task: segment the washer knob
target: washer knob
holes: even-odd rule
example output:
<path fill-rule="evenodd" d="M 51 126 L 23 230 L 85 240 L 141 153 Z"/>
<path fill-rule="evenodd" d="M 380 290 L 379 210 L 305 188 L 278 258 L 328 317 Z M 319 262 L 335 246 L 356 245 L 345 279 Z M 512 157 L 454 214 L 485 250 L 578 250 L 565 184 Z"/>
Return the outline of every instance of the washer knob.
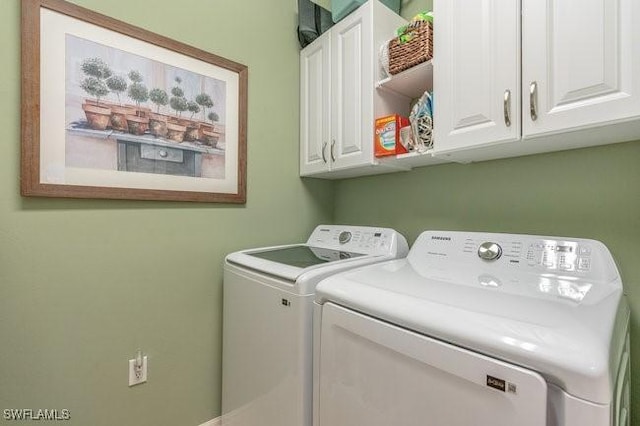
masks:
<path fill-rule="evenodd" d="M 339 234 L 339 242 L 340 244 L 344 244 L 350 241 L 352 236 L 351 232 L 347 231 L 344 231 Z"/>
<path fill-rule="evenodd" d="M 491 261 L 499 258 L 502 254 L 502 248 L 497 243 L 491 242 L 484 242 L 479 246 L 478 251 L 478 256 L 483 259 Z"/>

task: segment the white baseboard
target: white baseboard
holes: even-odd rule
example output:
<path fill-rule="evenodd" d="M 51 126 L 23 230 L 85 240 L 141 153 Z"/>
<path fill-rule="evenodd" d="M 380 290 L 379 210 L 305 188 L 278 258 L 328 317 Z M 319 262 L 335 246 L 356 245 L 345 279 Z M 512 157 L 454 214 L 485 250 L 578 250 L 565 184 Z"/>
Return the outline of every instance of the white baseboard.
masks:
<path fill-rule="evenodd" d="M 221 417 L 218 417 L 211 420 L 200 425 L 198 426 L 220 426 L 221 424 Z"/>

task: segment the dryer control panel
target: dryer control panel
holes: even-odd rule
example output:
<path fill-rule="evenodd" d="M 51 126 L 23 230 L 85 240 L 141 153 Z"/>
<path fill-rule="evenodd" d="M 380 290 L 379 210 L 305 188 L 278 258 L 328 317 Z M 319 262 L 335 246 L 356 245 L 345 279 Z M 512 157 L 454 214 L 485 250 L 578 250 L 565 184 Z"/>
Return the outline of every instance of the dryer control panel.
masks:
<path fill-rule="evenodd" d="M 587 242 L 580 243 L 569 241 L 545 240 L 540 240 L 529 244 L 526 248 L 526 257 L 527 265 L 532 266 L 540 266 L 545 269 L 565 271 L 582 271 L 586 272 L 591 270 L 591 260 L 592 246 Z"/>
<path fill-rule="evenodd" d="M 504 254 L 511 266 L 527 265 L 531 267 L 540 267 L 551 270 L 572 271 L 589 271 L 591 267 L 591 255 L 592 251 L 591 244 L 585 241 L 581 242 L 552 239 L 542 239 L 530 241 L 511 241 L 500 239 L 496 241 L 483 241 L 479 239 L 467 238 L 462 252 L 469 253 L 476 252 L 479 258 L 488 261 L 496 261 Z"/>
<path fill-rule="evenodd" d="M 459 267 L 477 267 L 487 270 L 498 270 L 525 271 L 541 274 L 550 273 L 560 275 L 594 279 L 615 279 L 618 275 L 616 266 L 608 249 L 599 241 L 586 239 L 510 234 L 443 231 L 426 231 L 420 235 L 408 256 L 415 261 L 434 265 L 438 267 L 454 263 Z"/>

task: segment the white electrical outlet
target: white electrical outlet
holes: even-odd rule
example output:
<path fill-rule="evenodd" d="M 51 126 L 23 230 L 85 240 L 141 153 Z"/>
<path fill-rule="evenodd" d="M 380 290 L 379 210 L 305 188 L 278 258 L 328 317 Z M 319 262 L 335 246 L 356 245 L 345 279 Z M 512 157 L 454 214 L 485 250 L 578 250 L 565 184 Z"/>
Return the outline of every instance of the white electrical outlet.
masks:
<path fill-rule="evenodd" d="M 147 356 L 143 356 L 141 359 L 141 364 L 139 368 L 136 367 L 136 359 L 129 359 L 129 386 L 137 385 L 143 383 L 147 381 L 147 371 L 148 363 Z"/>

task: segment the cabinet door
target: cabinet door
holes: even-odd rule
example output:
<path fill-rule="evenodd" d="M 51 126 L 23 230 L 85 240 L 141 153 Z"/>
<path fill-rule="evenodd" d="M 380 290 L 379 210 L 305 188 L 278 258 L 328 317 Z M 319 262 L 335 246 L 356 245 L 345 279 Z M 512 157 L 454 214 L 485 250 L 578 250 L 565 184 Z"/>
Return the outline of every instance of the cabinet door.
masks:
<path fill-rule="evenodd" d="M 300 52 L 300 109 L 301 113 L 300 128 L 300 175 L 304 176 L 329 170 L 330 118 L 330 55 L 331 43 L 330 32 L 327 32 Z"/>
<path fill-rule="evenodd" d="M 437 18 L 434 27 L 434 152 L 441 153 L 481 145 L 517 141 L 520 136 L 520 10 L 518 1 L 482 0 L 434 0 L 434 14 Z"/>
<path fill-rule="evenodd" d="M 346 168 L 373 162 L 373 136 L 373 66 L 371 3 L 368 2 L 332 28 L 331 64 L 332 68 L 332 128 L 331 153 L 334 169 Z"/>
<path fill-rule="evenodd" d="M 637 0 L 522 0 L 523 40 L 523 137 L 593 126 L 607 122 L 622 121 L 640 115 L 640 24 L 640 7 Z M 530 109 L 532 89 L 534 106 L 537 110 L 537 118 L 533 121 Z"/>

